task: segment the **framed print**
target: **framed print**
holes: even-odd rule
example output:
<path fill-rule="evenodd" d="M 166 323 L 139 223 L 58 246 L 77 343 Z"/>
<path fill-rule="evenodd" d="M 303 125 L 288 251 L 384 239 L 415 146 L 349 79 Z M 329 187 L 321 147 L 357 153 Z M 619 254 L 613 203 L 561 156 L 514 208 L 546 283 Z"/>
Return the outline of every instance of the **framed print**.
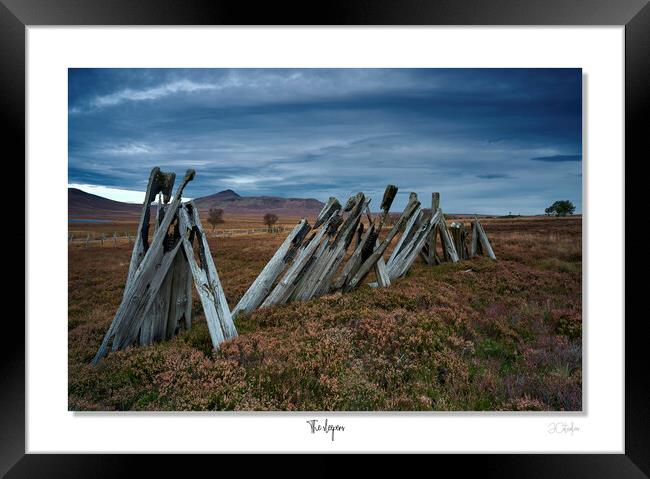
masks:
<path fill-rule="evenodd" d="M 646 131 L 650 8 L 643 0 L 611 5 L 596 1 L 570 7 L 558 2 L 507 2 L 495 7 L 465 1 L 396 6 L 355 2 L 325 7 L 317 19 L 288 8 L 244 10 L 225 1 L 206 5 L 89 3 L 5 1 L 2 10 L 2 86 L 9 141 L 25 160 L 25 328 L 8 333 L 3 384 L 2 468 L 10 476 L 65 475 L 72 463 L 85 474 L 108 475 L 132 466 L 119 453 L 348 452 L 428 452 L 450 462 L 461 452 L 481 471 L 485 460 L 507 475 L 643 476 L 648 474 L 647 378 L 643 366 L 641 321 L 624 321 L 641 283 L 629 280 L 625 251 L 637 251 L 630 208 L 637 190 L 626 185 L 632 155 L 639 151 Z"/>

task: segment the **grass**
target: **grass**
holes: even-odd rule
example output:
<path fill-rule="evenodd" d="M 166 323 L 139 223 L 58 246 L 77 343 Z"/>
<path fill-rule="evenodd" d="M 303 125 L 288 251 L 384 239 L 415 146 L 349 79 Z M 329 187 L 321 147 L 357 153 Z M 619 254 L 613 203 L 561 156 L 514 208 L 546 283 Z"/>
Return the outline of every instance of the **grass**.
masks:
<path fill-rule="evenodd" d="M 94 223 L 75 223 L 73 222 L 68 224 L 68 233 L 73 235 L 76 239 L 80 240 L 85 239 L 89 233 L 92 237 L 99 238 L 104 233 L 110 242 L 114 233 L 119 237 L 125 236 L 125 234 L 134 235 L 137 230 L 139 216 L 131 215 L 131 216 L 113 220 L 108 222 Z M 261 228 L 267 228 L 263 221 L 263 215 L 241 215 L 224 214 L 225 222 L 215 226 L 214 231 Z M 298 217 L 283 217 L 278 220 L 275 226 L 293 227 L 299 219 Z M 205 230 L 209 233 L 213 232 L 213 228 L 207 221 L 207 211 L 201 211 L 201 219 Z M 150 229 L 150 236 L 153 232 L 153 225 Z M 313 218 L 309 218 L 310 222 L 313 223 Z M 102 220 L 107 218 L 100 217 Z"/>
<path fill-rule="evenodd" d="M 581 218 L 530 218 L 518 217 L 481 220 L 499 259 L 496 263 L 484 257 L 430 268 L 418 260 L 407 275 L 385 290 L 364 287 L 351 292 L 256 311 L 235 320 L 240 336 L 213 352 L 199 301 L 195 296 L 193 327 L 168 342 L 111 353 L 94 369 L 89 364 L 120 303 L 131 252 L 127 244 L 69 248 L 69 409 L 74 410 L 580 410 L 582 406 L 582 353 Z M 284 233 L 209 239 L 229 305 L 234 306 L 283 240 Z"/>

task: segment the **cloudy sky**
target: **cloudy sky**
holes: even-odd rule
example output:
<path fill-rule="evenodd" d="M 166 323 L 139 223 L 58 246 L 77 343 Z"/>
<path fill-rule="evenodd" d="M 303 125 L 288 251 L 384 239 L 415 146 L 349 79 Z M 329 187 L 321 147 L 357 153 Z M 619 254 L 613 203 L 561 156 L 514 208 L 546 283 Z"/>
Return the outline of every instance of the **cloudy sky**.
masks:
<path fill-rule="evenodd" d="M 69 185 L 122 201 L 142 201 L 151 167 L 158 166 L 181 177 L 188 167 L 198 172 L 183 196 L 194 198 L 230 188 L 243 195 L 269 195 L 325 199 L 334 195 L 342 201 L 360 190 L 372 196 L 373 211 L 377 209 L 386 184 L 393 183 L 400 188 L 393 210 L 402 209 L 410 192 L 415 190 L 427 207 L 433 190 L 441 192 L 441 206 L 448 213 L 539 214 L 555 200 L 570 199 L 581 213 L 582 181 L 582 103 L 581 70 L 577 69 L 95 69 L 69 69 Z"/>

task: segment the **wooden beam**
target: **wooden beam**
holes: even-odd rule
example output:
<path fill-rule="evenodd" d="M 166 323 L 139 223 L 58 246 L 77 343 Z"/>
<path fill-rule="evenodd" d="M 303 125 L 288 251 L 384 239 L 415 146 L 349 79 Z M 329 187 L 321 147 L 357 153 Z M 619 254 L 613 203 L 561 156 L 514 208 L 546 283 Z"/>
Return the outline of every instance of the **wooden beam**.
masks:
<path fill-rule="evenodd" d="M 248 313 L 258 308 L 262 303 L 270 291 L 277 278 L 284 270 L 287 264 L 293 259 L 303 240 L 311 228 L 306 219 L 302 218 L 297 224 L 249 288 L 236 306 L 232 313 L 233 319 L 242 313 Z"/>
<path fill-rule="evenodd" d="M 431 205 L 432 214 L 435 214 L 440 206 L 440 193 L 438 192 L 433 192 L 432 195 L 432 207 Z"/>
<path fill-rule="evenodd" d="M 387 267 L 390 269 L 392 263 L 405 246 L 407 245 L 415 233 L 416 225 L 424 213 L 424 212 L 421 208 L 417 208 L 419 209 L 412 215 L 407 224 L 404 230 L 391 254 L 387 263 Z"/>
<path fill-rule="evenodd" d="M 329 226 L 338 216 L 340 212 L 336 211 L 325 221 L 321 229 L 304 242 L 297 253 L 295 258 L 281 279 L 262 303 L 261 308 L 283 303 L 287 301 L 295 288 L 298 281 L 303 270 L 318 247 Z"/>
<path fill-rule="evenodd" d="M 421 216 L 417 230 L 414 234 L 412 239 L 409 244 L 404 247 L 402 251 L 389 266 L 388 272 L 391 281 L 396 279 L 405 275 L 412 265 L 415 260 L 421 252 L 429 236 L 431 229 L 439 222 L 442 215 L 441 209 L 428 218 Z"/>
<path fill-rule="evenodd" d="M 348 290 L 356 288 L 363 280 L 382 255 L 401 227 L 405 225 L 406 223 L 417 210 L 420 206 L 416 193 L 411 193 L 408 204 L 397 222 L 393 226 L 386 237 L 375 250 L 362 264 L 346 288 Z"/>
<path fill-rule="evenodd" d="M 345 209 L 348 213 L 347 219 L 345 219 L 336 233 L 336 236 L 314 265 L 309 276 L 302 279 L 310 284 L 302 296 L 302 300 L 320 296 L 329 292 L 335 275 L 340 265 L 344 258 L 348 248 L 353 239 L 365 207 L 369 202 L 362 193 L 359 193 L 349 198 Z"/>
<path fill-rule="evenodd" d="M 159 289 L 150 308 L 146 312 L 140 327 L 139 340 L 140 345 L 149 345 L 166 339 L 167 320 L 169 314 L 173 272 L 177 257 L 183 253 L 180 247 L 176 253 Z"/>
<path fill-rule="evenodd" d="M 126 318 L 117 325 L 114 331 L 114 337 L 111 351 L 121 350 L 133 344 L 139 336 L 144 319 L 149 315 L 159 299 L 158 294 L 166 278 L 170 267 L 181 245 L 181 241 L 177 240 L 172 249 L 163 253 L 158 264 L 153 268 L 145 267 L 140 274 L 134 277 L 125 308 L 120 307 L 115 319 Z M 146 256 L 141 265 L 145 264 Z M 118 316 L 121 312 L 123 316 Z"/>
<path fill-rule="evenodd" d="M 317 217 L 313 227 L 313 229 L 316 229 L 322 225 L 335 213 L 339 211 L 342 207 L 338 199 L 334 197 L 330 197 L 325 205 Z"/>
<path fill-rule="evenodd" d="M 359 242 L 351 255 L 345 264 L 340 274 L 333 283 L 332 287 L 336 290 L 343 288 L 348 280 L 351 279 L 358 269 L 364 259 L 363 256 L 364 251 L 367 250 L 367 244 L 369 240 L 376 244 L 376 235 L 374 222 L 371 222 L 363 234 Z"/>
<path fill-rule="evenodd" d="M 438 223 L 439 227 L 440 235 L 446 251 L 449 256 L 449 259 L 454 263 L 459 261 L 458 253 L 457 252 L 446 224 L 442 211 L 439 207 L 438 211 L 440 211 L 440 219 Z"/>
<path fill-rule="evenodd" d="M 165 197 L 167 203 L 169 200 L 175 179 L 175 173 L 171 172 L 167 173 L 161 171 L 159 167 L 154 167 L 151 171 L 136 233 L 135 242 L 131 257 L 125 290 L 125 293 L 137 269 L 149 248 L 149 241 L 148 237 L 150 222 L 150 205 L 155 200 L 157 195 L 162 192 Z"/>
<path fill-rule="evenodd" d="M 327 234 L 318 247 L 305 266 L 288 301 L 296 301 L 307 300 L 311 298 L 317 277 L 317 270 L 319 270 L 319 260 L 328 253 L 329 245 L 329 236 L 335 235 L 333 234 Z"/>
<path fill-rule="evenodd" d="M 377 278 L 377 283 L 378 287 L 387 287 L 391 285 L 391 281 L 388 272 L 387 266 L 382 255 L 380 257 L 375 265 L 375 274 Z M 375 244 L 375 250 L 379 245 L 378 239 Z"/>
<path fill-rule="evenodd" d="M 379 245 L 378 239 L 384 224 L 388 217 L 390 208 L 396 196 L 398 189 L 395 185 L 389 184 L 385 189 L 381 204 L 380 206 L 383 212 L 379 224 L 375 230 L 375 224 L 368 206 L 370 199 L 365 203 L 365 210 L 369 224 L 368 233 L 360 241 L 352 255 L 348 260 L 341 274 L 332 288 L 337 289 L 345 288 L 361 265 L 367 258 Z M 382 287 L 390 285 L 390 280 L 388 276 L 386 263 L 381 255 L 374 266 L 375 273 L 378 279 L 378 285 Z M 372 241 L 372 248 L 368 243 Z"/>
<path fill-rule="evenodd" d="M 478 236 L 481 245 L 491 259 L 496 260 L 496 257 L 486 234 L 482 226 L 477 217 L 475 217 L 475 223 L 477 228 Z"/>
<path fill-rule="evenodd" d="M 195 285 L 203 306 L 212 342 L 214 348 L 218 349 L 220 344 L 226 339 L 232 339 L 238 335 L 219 278 L 209 247 L 206 236 L 202 228 L 198 211 L 194 203 L 190 200 L 179 211 L 181 236 L 183 240 L 184 249 L 194 280 Z M 200 266 L 196 260 L 191 240 L 196 238 L 198 242 L 198 250 L 200 261 Z"/>
<path fill-rule="evenodd" d="M 181 203 L 183 188 L 193 179 L 195 174 L 194 170 L 188 170 L 177 190 L 175 197 L 166 214 L 160 227 L 154 236 L 150 246 L 133 274 L 131 281 L 127 281 L 122 302 L 91 364 L 96 364 L 107 352 L 110 340 L 114 337 L 113 350 L 117 349 L 137 335 L 147 308 L 153 300 L 173 259 L 174 250 L 180 247 L 180 241 L 171 250 L 164 248 L 163 243 L 167 235 L 167 230 L 175 217 Z"/>
<path fill-rule="evenodd" d="M 462 222 L 453 222 L 451 225 L 450 230 L 456 251 L 458 255 L 460 260 L 465 259 L 467 257 L 465 253 L 467 248 L 464 241 L 465 239 L 465 233 L 464 226 Z"/>
<path fill-rule="evenodd" d="M 471 239 L 470 244 L 470 256 L 473 257 L 477 255 L 478 255 L 478 234 L 477 225 L 475 221 L 471 223 L 472 229 Z"/>
<path fill-rule="evenodd" d="M 169 304 L 172 280 L 170 275 L 173 268 L 171 268 L 164 280 L 151 308 L 144 317 L 140 327 L 139 340 L 140 345 L 149 345 L 165 338 L 166 326 L 169 309 Z M 158 193 L 158 202 L 154 224 L 154 236 L 164 217 L 165 211 L 165 205 L 163 205 L 162 193 Z M 146 250 L 148 244 L 142 243 Z M 142 235 L 138 234 L 137 237 L 142 239 Z M 149 227 L 147 223 L 146 227 L 147 231 Z M 159 184 L 154 185 L 158 188 Z M 151 207 L 147 204 L 147 208 Z"/>
<path fill-rule="evenodd" d="M 181 329 L 191 330 L 192 292 L 192 285 L 193 279 L 191 273 L 190 266 L 183 246 L 178 253 L 172 265 L 172 270 L 169 274 L 172 278 L 170 294 L 170 302 L 165 334 L 165 339 L 170 339 Z"/>

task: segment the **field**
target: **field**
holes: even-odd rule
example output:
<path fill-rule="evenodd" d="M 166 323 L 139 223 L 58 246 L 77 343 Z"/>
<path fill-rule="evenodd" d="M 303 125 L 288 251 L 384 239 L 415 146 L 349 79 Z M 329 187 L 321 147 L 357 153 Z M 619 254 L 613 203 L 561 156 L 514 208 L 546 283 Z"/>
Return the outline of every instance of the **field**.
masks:
<path fill-rule="evenodd" d="M 582 218 L 517 217 L 481 220 L 499 260 L 494 262 L 485 257 L 432 267 L 418 259 L 406 277 L 383 289 L 364 287 L 344 295 L 339 293 L 308 301 L 259 310 L 235 320 L 239 335 L 214 352 L 198 298 L 194 300 L 192 329 L 167 342 L 109 354 L 96 368 L 89 365 L 120 303 L 131 253 L 128 242 L 69 246 L 69 410 L 578 410 L 582 409 Z M 260 234 L 213 238 L 209 242 L 229 304 L 233 308 L 287 234 Z M 69 229 L 77 235 L 135 231 L 135 222 L 109 224 L 70 224 Z M 219 228 L 263 227 L 259 219 L 239 218 Z M 291 226 L 295 219 L 284 219 Z"/>

